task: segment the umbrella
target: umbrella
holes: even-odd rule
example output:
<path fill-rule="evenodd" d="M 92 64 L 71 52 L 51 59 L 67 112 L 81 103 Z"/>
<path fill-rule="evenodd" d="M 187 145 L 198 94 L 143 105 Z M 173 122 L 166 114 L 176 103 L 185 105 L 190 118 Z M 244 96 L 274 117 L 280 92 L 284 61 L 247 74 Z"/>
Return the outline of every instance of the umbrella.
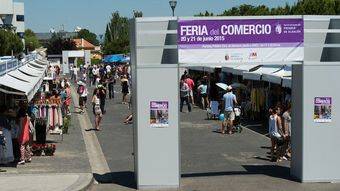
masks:
<path fill-rule="evenodd" d="M 227 90 L 228 85 L 224 83 L 216 83 L 216 85 L 224 90 Z"/>
<path fill-rule="evenodd" d="M 238 88 L 245 89 L 247 88 L 244 84 L 238 83 L 234 83 L 230 85 L 234 88 Z"/>

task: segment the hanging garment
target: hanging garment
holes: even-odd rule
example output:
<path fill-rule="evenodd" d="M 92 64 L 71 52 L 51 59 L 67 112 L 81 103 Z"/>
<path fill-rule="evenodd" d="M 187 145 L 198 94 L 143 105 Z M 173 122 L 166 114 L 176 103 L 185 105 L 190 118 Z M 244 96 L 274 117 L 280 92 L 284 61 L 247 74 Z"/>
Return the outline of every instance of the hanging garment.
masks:
<path fill-rule="evenodd" d="M 49 83 L 45 83 L 45 92 L 49 92 Z"/>
<path fill-rule="evenodd" d="M 49 107 L 48 110 L 47 114 L 48 116 L 48 123 L 49 129 L 55 128 L 52 126 L 54 126 L 53 115 L 53 111 L 52 107 Z"/>
<path fill-rule="evenodd" d="M 58 113 L 59 125 L 62 126 L 63 126 L 63 120 L 62 111 L 60 107 L 58 107 Z"/>
<path fill-rule="evenodd" d="M 54 122 L 53 121 L 54 124 L 54 128 L 60 127 L 59 126 L 59 124 L 58 111 L 56 106 L 54 106 L 53 108 L 53 112 L 54 118 L 53 116 Z"/>
<path fill-rule="evenodd" d="M 25 116 L 27 117 L 20 118 L 21 131 L 19 137 L 18 136 L 18 141 L 20 145 L 24 145 L 24 144 L 28 143 L 28 142 L 30 138 L 30 124 L 29 117 Z"/>
<path fill-rule="evenodd" d="M 8 129 L 4 128 L 3 127 L 2 133 L 3 131 L 3 135 L 5 138 L 5 144 L 4 146 L 0 146 L 0 164 L 7 164 L 14 161 L 13 149 L 12 140 L 11 132 Z"/>

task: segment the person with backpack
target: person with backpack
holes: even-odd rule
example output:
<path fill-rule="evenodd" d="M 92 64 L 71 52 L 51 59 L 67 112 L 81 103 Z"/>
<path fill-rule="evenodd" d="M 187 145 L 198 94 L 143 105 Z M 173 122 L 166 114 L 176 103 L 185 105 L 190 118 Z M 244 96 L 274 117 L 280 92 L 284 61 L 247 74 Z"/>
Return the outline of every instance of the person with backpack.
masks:
<path fill-rule="evenodd" d="M 81 81 L 79 82 L 78 83 L 78 88 L 77 92 L 79 96 L 79 111 L 80 109 L 79 113 L 81 113 L 81 114 L 85 112 L 84 107 L 86 107 L 87 98 L 88 92 L 86 85 L 86 84 Z"/>

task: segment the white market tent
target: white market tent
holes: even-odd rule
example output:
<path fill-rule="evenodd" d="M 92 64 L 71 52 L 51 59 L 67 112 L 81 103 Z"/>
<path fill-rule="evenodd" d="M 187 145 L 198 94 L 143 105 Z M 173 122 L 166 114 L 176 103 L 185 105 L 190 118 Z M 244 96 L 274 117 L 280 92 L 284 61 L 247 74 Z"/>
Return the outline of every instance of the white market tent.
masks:
<path fill-rule="evenodd" d="M 28 101 L 32 100 L 34 96 L 40 87 L 42 83 L 48 63 L 48 61 L 46 65 L 41 62 L 39 63 L 34 61 L 30 61 L 30 62 L 20 67 L 15 70 L 11 71 L 4 75 L 0 77 L 0 91 L 7 94 L 11 94 L 25 96 L 27 97 Z"/>
<path fill-rule="evenodd" d="M 263 66 L 262 66 L 256 70 L 251 72 L 243 72 L 243 79 L 252 80 L 260 81 L 262 76 L 262 75 L 267 74 L 272 74 L 281 70 L 283 66 L 271 65 L 265 65 Z"/>
<path fill-rule="evenodd" d="M 235 75 L 243 75 L 243 72 L 248 72 L 257 67 L 259 66 L 251 65 L 238 65 L 240 66 L 236 66 L 235 68 L 230 69 L 230 73 L 234 74 Z"/>
<path fill-rule="evenodd" d="M 44 74 L 44 70 L 34 69 L 36 68 L 30 67 L 27 65 L 25 65 L 17 69 L 20 71 L 26 74 L 33 76 L 38 77 Z"/>
<path fill-rule="evenodd" d="M 193 67 L 188 67 L 189 70 L 200 71 L 211 73 L 213 73 L 216 67 L 217 68 L 221 68 L 221 66 L 212 66 L 208 67 L 196 66 L 191 66 Z"/>
<path fill-rule="evenodd" d="M 5 75 L 0 77 L 0 91 L 5 93 L 10 94 L 26 96 L 29 101 L 33 98 L 34 95 L 33 90 L 30 86 L 30 83 L 13 77 L 7 74 Z M 3 86 L 7 88 L 5 88 L 1 87 Z"/>
<path fill-rule="evenodd" d="M 225 66 L 222 68 L 222 72 L 230 73 L 236 68 L 240 66 L 241 65 L 232 65 L 228 66 Z"/>
<path fill-rule="evenodd" d="M 271 74 L 263 74 L 262 79 L 264 81 L 281 85 L 282 81 L 282 79 L 286 77 L 287 78 L 291 78 L 292 72 L 292 67 L 287 65 L 285 65 L 281 70 Z"/>

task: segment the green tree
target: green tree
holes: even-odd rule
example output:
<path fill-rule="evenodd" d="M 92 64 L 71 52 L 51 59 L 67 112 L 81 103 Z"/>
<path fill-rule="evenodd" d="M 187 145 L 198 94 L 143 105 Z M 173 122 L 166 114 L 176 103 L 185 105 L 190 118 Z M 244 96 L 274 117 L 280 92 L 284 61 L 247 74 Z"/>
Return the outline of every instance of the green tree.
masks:
<path fill-rule="evenodd" d="M 26 29 L 24 34 L 25 44 L 25 49 L 31 51 L 33 51 L 38 48 L 42 46 L 41 45 L 34 32 L 30 29 Z"/>
<path fill-rule="evenodd" d="M 98 42 L 97 36 L 96 34 L 91 32 L 87 29 L 81 29 L 78 33 L 77 38 L 82 38 L 86 40 L 94 45 L 98 46 L 99 44 L 99 40 Z"/>
<path fill-rule="evenodd" d="M 217 16 L 239 16 L 262 15 L 336 15 L 340 14 L 340 0 L 298 0 L 295 4 L 291 5 L 291 6 L 287 4 L 283 7 L 280 6 L 269 9 L 267 6 L 263 5 L 256 6 L 245 4 L 243 4 L 237 7 L 233 7 L 224 11 Z M 214 14 L 207 11 L 204 13 L 200 13 L 195 16 L 211 16 Z"/>
<path fill-rule="evenodd" d="M 133 16 L 134 18 L 143 17 L 143 12 L 142 11 L 134 10 L 133 11 Z"/>
<path fill-rule="evenodd" d="M 77 48 L 75 42 L 71 39 L 67 38 L 63 38 L 62 34 L 60 33 L 56 33 L 54 34 L 53 34 L 51 39 L 50 39 L 46 45 L 47 49 L 47 53 L 50 54 L 62 54 L 62 51 L 65 50 L 76 50 Z"/>
<path fill-rule="evenodd" d="M 110 21 L 107 25 L 104 39 L 104 43 L 103 50 L 104 54 L 115 54 L 128 53 L 129 51 L 129 25 L 128 18 L 120 16 L 119 12 L 114 12 Z"/>
<path fill-rule="evenodd" d="M 12 55 L 12 51 L 14 55 L 18 55 L 18 54 L 22 53 L 23 49 L 23 45 L 22 41 L 19 37 L 19 36 L 14 33 L 10 30 L 0 29 L 0 56 Z"/>

